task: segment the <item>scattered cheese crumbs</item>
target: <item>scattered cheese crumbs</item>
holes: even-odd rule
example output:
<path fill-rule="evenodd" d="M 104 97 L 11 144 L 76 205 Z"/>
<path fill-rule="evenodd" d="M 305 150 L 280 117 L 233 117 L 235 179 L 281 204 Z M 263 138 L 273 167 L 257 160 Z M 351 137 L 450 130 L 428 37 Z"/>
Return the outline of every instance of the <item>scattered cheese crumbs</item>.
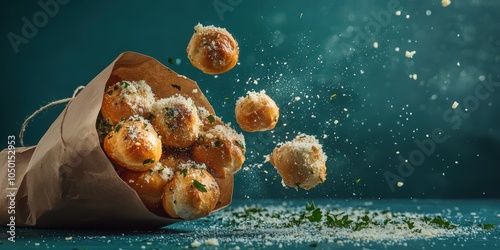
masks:
<path fill-rule="evenodd" d="M 429 16 L 433 13 L 432 12 L 431 10 L 426 10 L 426 15 Z"/>
<path fill-rule="evenodd" d="M 447 7 L 451 4 L 451 0 L 442 0 L 441 3 L 443 7 Z"/>
<path fill-rule="evenodd" d="M 191 248 L 197 248 L 201 246 L 201 242 L 197 240 L 195 240 L 195 241 L 191 243 Z"/>
<path fill-rule="evenodd" d="M 409 58 L 413 58 L 413 57 L 416 53 L 416 51 L 413 51 L 409 52 L 411 51 L 406 51 L 405 54 L 406 57 Z"/>
<path fill-rule="evenodd" d="M 417 80 L 417 74 L 410 74 L 409 77 L 413 79 L 413 80 Z"/>
<path fill-rule="evenodd" d="M 406 15 L 406 19 L 409 19 L 410 17 L 410 15 Z"/>
<path fill-rule="evenodd" d="M 373 45 L 374 48 L 378 48 L 379 46 L 378 42 L 374 42 Z"/>
<path fill-rule="evenodd" d="M 214 238 L 210 238 L 212 239 L 207 239 L 205 242 L 206 245 L 211 246 L 219 246 L 219 244 L 218 239 Z"/>
<path fill-rule="evenodd" d="M 69 237 L 65 237 L 65 240 L 69 241 L 73 239 L 70 235 Z"/>
<path fill-rule="evenodd" d="M 297 96 L 297 97 L 294 98 L 295 101 L 300 101 L 301 99 L 301 98 Z"/>
<path fill-rule="evenodd" d="M 198 89 L 194 89 L 193 88 L 192 93 L 198 93 Z"/>
<path fill-rule="evenodd" d="M 343 109 L 345 113 L 346 112 L 349 110 L 346 108 Z"/>
<path fill-rule="evenodd" d="M 397 182 L 397 186 L 400 187 L 401 187 L 405 184 L 404 183 L 400 181 L 401 182 Z"/>
<path fill-rule="evenodd" d="M 334 124 L 336 125 L 340 122 L 338 120 L 334 120 Z"/>
<path fill-rule="evenodd" d="M 396 16 L 400 16 L 401 14 L 401 10 L 397 10 L 395 13 Z"/>
<path fill-rule="evenodd" d="M 398 48 L 397 46 L 395 49 L 396 52 L 399 52 L 400 50 L 399 46 Z"/>
<path fill-rule="evenodd" d="M 458 107 L 459 103 L 455 101 L 452 105 L 452 109 L 456 109 Z"/>

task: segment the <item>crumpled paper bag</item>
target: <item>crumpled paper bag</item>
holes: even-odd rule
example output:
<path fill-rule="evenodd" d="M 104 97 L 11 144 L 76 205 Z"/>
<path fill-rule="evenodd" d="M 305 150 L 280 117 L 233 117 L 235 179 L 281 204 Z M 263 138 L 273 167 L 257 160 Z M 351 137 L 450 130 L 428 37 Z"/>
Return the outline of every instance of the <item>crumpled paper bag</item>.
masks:
<path fill-rule="evenodd" d="M 1 201 L 0 222 L 3 226 L 10 222 L 10 216 L 15 216 L 16 227 L 62 228 L 159 228 L 181 220 L 162 217 L 156 215 L 147 210 L 138 196 L 117 174 L 111 162 L 101 148 L 96 128 L 96 120 L 100 111 L 105 87 L 122 80 L 136 81 L 145 80 L 151 87 L 156 96 L 160 98 L 180 94 L 187 97 L 191 97 L 197 106 L 201 106 L 214 113 L 213 109 L 195 82 L 174 72 L 153 58 L 133 52 L 125 52 L 98 75 L 72 100 L 53 123 L 36 146 L 16 148 L 15 159 L 15 183 L 9 183 L 8 178 L 0 177 L 0 197 Z M 216 179 L 220 187 L 221 197 L 215 211 L 227 206 L 231 203 L 233 188 L 233 176 L 222 179 Z M 0 172 L 6 175 L 8 164 L 8 150 L 4 149 L 0 154 Z M 15 214 L 8 214 L 10 201 L 8 195 L 15 190 Z"/>

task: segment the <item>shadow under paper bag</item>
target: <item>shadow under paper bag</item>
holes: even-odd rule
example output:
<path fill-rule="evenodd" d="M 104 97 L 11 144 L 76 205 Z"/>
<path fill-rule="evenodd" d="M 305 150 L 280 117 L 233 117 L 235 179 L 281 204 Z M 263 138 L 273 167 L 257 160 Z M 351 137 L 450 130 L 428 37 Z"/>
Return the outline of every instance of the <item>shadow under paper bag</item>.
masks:
<path fill-rule="evenodd" d="M 1 199 L 3 204 L 9 204 L 9 192 L 15 191 L 15 215 L 8 214 L 8 206 L 0 206 L 0 223 L 5 226 L 10 220 L 10 216 L 15 216 L 16 227 L 59 228 L 159 228 L 181 220 L 157 216 L 148 210 L 135 192 L 116 173 L 113 165 L 101 148 L 96 128 L 96 121 L 100 111 L 105 87 L 122 80 L 134 81 L 145 80 L 158 98 L 168 97 L 177 94 L 192 98 L 197 106 L 205 107 L 209 112 L 215 114 L 214 110 L 195 82 L 174 72 L 153 58 L 133 52 L 125 52 L 98 75 L 72 100 L 53 123 L 36 146 L 16 148 L 15 169 L 16 173 L 14 186 L 10 186 L 7 178 L 0 178 Z M 233 177 L 229 176 L 224 179 L 216 179 L 220 187 L 221 196 L 215 211 L 225 207 L 231 203 L 233 188 Z M 8 150 L 4 149 L 0 154 L 0 171 L 7 174 L 8 160 Z"/>

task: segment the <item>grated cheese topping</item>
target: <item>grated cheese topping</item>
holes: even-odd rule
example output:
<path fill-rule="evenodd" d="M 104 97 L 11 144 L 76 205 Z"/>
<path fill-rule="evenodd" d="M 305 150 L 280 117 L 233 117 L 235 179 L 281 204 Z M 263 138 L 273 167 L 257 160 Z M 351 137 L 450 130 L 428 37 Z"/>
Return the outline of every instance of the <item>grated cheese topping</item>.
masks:
<path fill-rule="evenodd" d="M 123 81 L 116 84 L 120 87 L 120 98 L 125 102 L 135 111 L 141 113 L 147 113 L 151 111 L 151 107 L 155 100 L 155 96 L 150 87 L 143 79 L 139 81 Z"/>

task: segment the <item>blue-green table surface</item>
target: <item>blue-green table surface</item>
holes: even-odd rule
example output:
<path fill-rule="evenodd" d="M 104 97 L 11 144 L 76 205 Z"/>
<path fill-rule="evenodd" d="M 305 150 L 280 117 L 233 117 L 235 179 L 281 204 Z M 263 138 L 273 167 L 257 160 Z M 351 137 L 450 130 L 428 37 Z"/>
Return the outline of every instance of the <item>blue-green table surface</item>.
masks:
<path fill-rule="evenodd" d="M 317 207 L 326 206 L 339 209 L 348 208 L 360 208 L 370 210 L 389 210 L 394 213 L 401 212 L 406 212 L 414 214 L 447 214 L 450 221 L 460 227 L 470 225 L 472 222 L 476 224 L 486 223 L 495 225 L 495 229 L 483 230 L 471 237 L 451 237 L 447 236 L 417 239 L 401 239 L 397 243 L 386 241 L 360 240 L 354 241 L 345 240 L 340 245 L 334 235 L 329 241 L 322 237 L 318 240 L 308 240 L 300 239 L 301 234 L 305 235 L 309 234 L 298 227 L 298 241 L 263 240 L 265 234 L 271 233 L 277 237 L 286 233 L 284 228 L 265 230 L 258 228 L 254 230 L 238 230 L 227 225 L 220 215 L 239 208 L 256 206 L 262 208 L 284 206 L 288 208 L 294 208 L 303 207 L 307 200 L 234 200 L 232 204 L 221 212 L 217 212 L 205 218 L 193 221 L 176 223 L 160 229 L 143 231 L 127 230 L 60 230 L 16 228 L 16 243 L 11 243 L 2 236 L 0 249 L 176 249 L 191 249 L 193 242 L 198 241 L 202 243 L 208 239 L 217 238 L 219 246 L 214 246 L 202 244 L 196 249 L 373 249 L 500 249 L 500 200 L 417 200 L 413 199 L 403 200 L 325 200 L 313 200 Z M 1 233 L 4 237 L 8 228 L 2 227 Z"/>

